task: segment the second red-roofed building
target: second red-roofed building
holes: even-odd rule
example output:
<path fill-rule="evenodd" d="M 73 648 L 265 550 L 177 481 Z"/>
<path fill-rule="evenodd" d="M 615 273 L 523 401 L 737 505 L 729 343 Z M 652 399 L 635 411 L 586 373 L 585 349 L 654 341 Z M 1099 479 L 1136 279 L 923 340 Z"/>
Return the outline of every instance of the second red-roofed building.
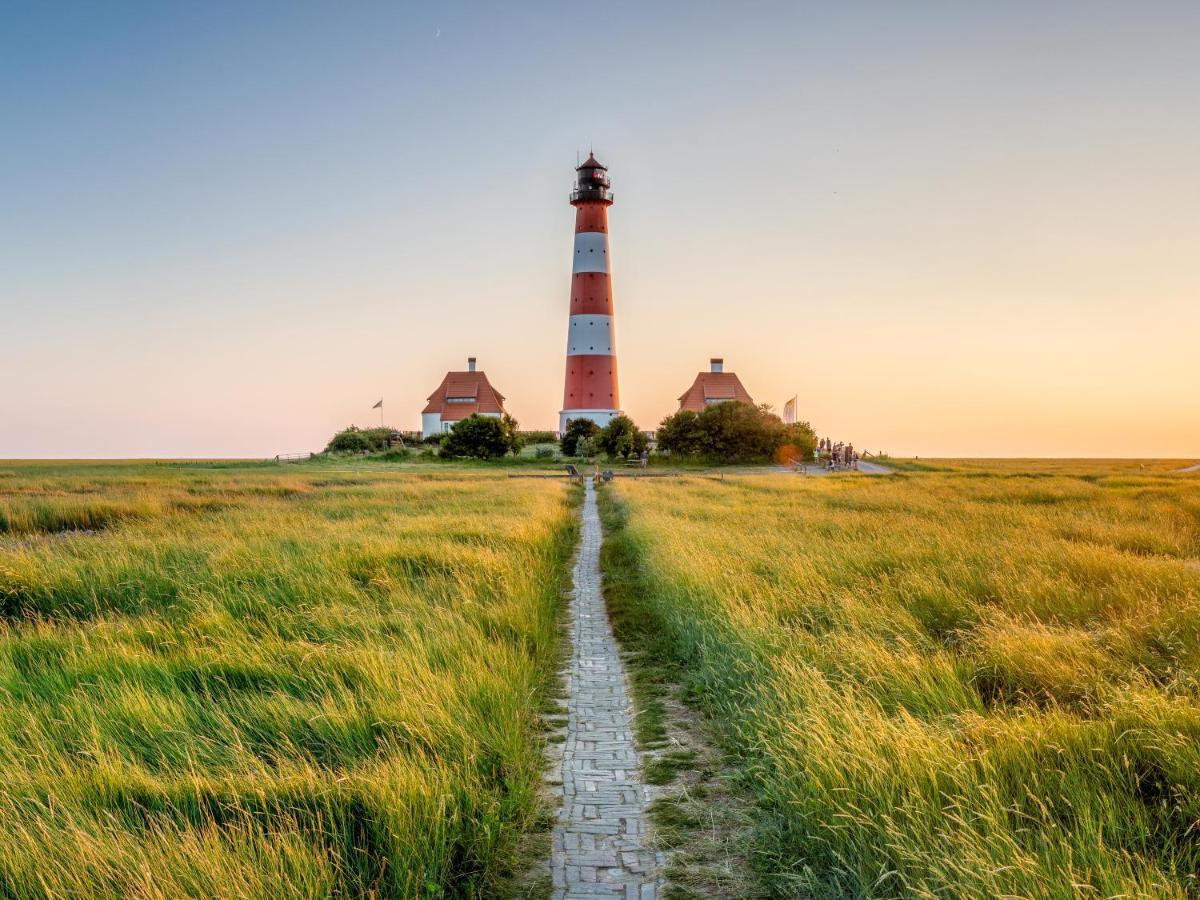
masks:
<path fill-rule="evenodd" d="M 753 400 L 735 373 L 724 371 L 722 358 L 711 358 L 709 372 L 699 372 L 694 381 L 687 391 L 679 397 L 680 411 L 687 410 L 699 413 L 712 404 L 732 401 L 753 404 Z"/>
<path fill-rule="evenodd" d="M 447 373 L 438 387 L 428 398 L 427 404 L 422 413 L 422 436 L 428 437 L 449 432 L 456 423 L 474 414 L 499 418 L 504 414 L 504 397 L 490 383 L 485 372 L 476 370 L 476 357 L 469 357 L 467 371 L 451 371 Z"/>

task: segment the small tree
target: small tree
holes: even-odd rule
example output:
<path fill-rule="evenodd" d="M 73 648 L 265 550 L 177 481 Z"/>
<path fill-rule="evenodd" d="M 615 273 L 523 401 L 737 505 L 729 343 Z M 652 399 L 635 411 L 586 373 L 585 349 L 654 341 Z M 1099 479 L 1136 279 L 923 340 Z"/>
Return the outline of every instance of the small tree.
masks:
<path fill-rule="evenodd" d="M 600 431 L 599 425 L 587 418 L 578 418 L 569 421 L 560 441 L 560 449 L 565 456 L 573 457 L 582 455 L 577 446 L 579 440 L 585 438 L 594 438 Z"/>
<path fill-rule="evenodd" d="M 599 433 L 596 438 L 596 445 L 610 458 L 628 459 L 646 449 L 648 443 L 645 436 L 628 416 L 621 415 L 612 419 Z"/>
<path fill-rule="evenodd" d="M 512 449 L 512 440 L 515 430 L 507 427 L 501 418 L 473 414 L 455 424 L 452 430 L 442 439 L 441 454 L 447 457 L 493 459 L 502 457 Z"/>
<path fill-rule="evenodd" d="M 674 455 L 686 457 L 700 456 L 704 451 L 704 439 L 698 416 L 694 411 L 682 410 L 667 417 L 660 423 L 656 436 L 659 448 Z"/>
<path fill-rule="evenodd" d="M 596 436 L 579 437 L 576 446 L 576 456 L 589 460 L 595 455 L 596 449 Z"/>
<path fill-rule="evenodd" d="M 525 444 L 525 438 L 519 430 L 518 422 L 509 413 L 504 413 L 501 418 L 501 426 L 507 445 L 509 451 L 516 455 Z"/>
<path fill-rule="evenodd" d="M 782 442 L 776 451 L 776 459 L 781 462 L 810 460 L 814 458 L 817 439 L 815 432 L 808 422 L 799 422 L 784 426 Z"/>

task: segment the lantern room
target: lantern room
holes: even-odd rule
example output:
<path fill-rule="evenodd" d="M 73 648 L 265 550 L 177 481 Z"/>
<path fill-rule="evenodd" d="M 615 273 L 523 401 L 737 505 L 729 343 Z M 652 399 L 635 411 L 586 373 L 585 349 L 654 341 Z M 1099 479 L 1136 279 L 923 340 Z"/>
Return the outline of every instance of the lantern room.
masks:
<path fill-rule="evenodd" d="M 576 188 L 572 192 L 570 198 L 572 204 L 583 202 L 599 202 L 607 204 L 612 204 L 611 186 L 606 167 L 595 159 L 594 155 L 590 153 L 588 159 L 577 168 Z"/>

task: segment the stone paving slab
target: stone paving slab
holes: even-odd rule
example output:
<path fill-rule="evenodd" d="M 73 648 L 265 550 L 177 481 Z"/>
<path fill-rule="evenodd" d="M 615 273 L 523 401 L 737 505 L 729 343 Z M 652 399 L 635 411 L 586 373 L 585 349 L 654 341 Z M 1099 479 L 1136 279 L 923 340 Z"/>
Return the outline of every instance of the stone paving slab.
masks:
<path fill-rule="evenodd" d="M 663 884 L 661 873 L 665 859 L 647 844 L 648 792 L 639 775 L 639 755 L 633 742 L 633 714 L 625 671 L 602 597 L 599 555 L 602 536 L 593 483 L 586 480 L 581 542 L 574 572 L 571 617 L 572 650 L 567 674 L 567 731 L 561 759 L 562 802 L 552 837 L 551 868 L 556 899 L 615 897 L 627 900 L 653 900 Z"/>

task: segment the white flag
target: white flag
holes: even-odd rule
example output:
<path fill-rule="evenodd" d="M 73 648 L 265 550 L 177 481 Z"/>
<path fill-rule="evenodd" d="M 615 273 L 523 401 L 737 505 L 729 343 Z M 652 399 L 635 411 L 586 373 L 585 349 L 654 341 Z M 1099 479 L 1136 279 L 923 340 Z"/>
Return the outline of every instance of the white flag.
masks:
<path fill-rule="evenodd" d="M 796 421 L 796 409 L 798 401 L 798 394 L 785 403 L 783 409 L 783 421 L 787 424 L 794 424 Z"/>

